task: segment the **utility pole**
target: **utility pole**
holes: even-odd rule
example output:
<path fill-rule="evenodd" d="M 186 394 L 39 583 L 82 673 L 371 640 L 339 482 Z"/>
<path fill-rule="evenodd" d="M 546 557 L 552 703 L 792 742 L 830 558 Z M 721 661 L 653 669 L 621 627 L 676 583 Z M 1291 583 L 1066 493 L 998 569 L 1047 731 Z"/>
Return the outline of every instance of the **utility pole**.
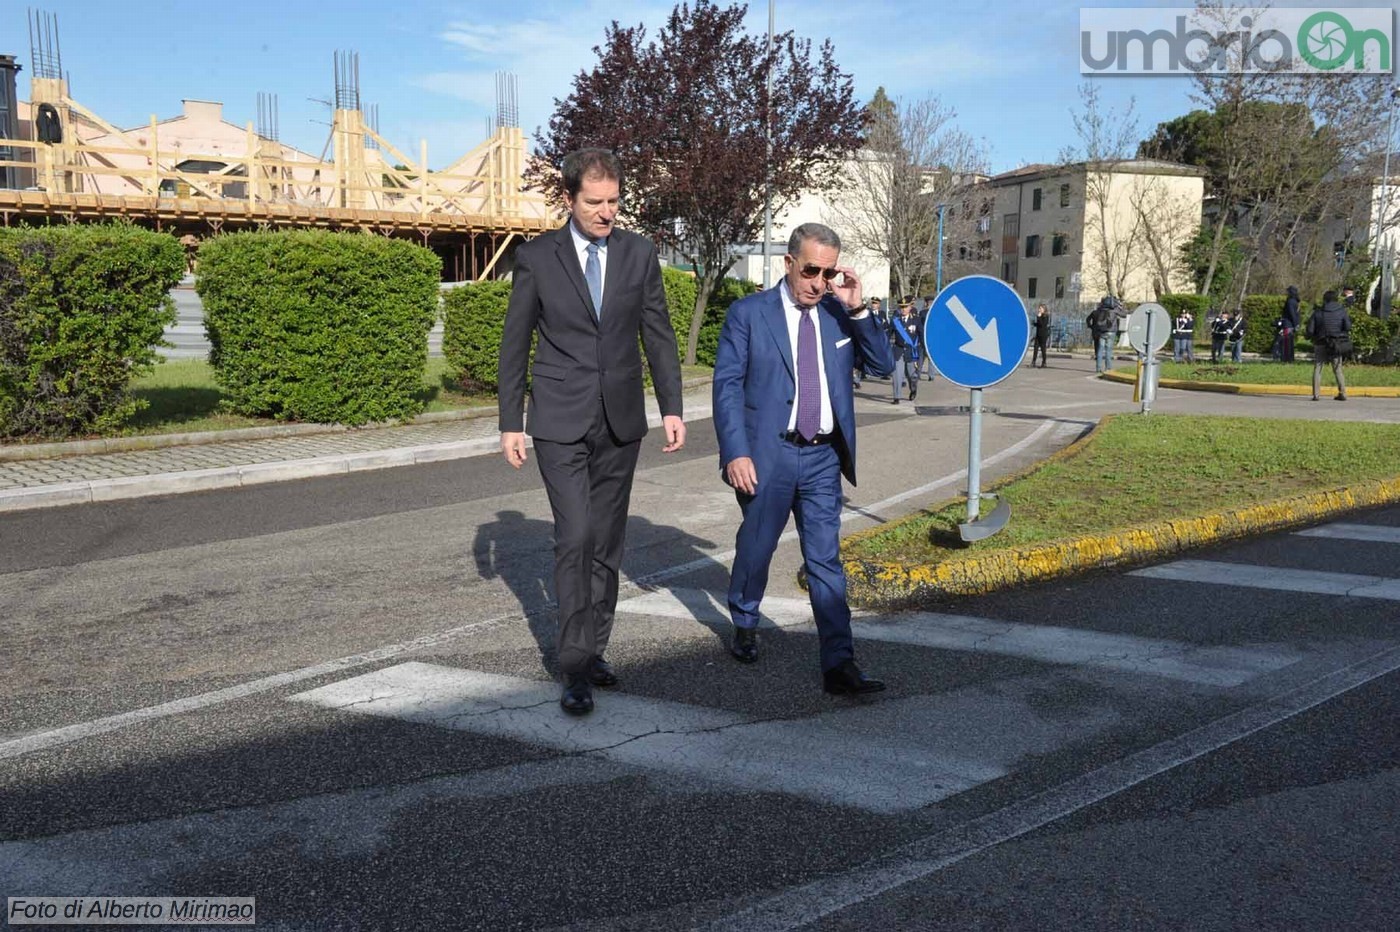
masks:
<path fill-rule="evenodd" d="M 773 84 L 773 56 L 775 13 L 774 8 L 774 0 L 769 0 L 768 7 L 769 18 L 767 47 L 768 53 L 765 107 L 765 139 L 766 143 L 765 174 L 764 240 L 762 246 L 763 276 L 763 287 L 766 291 L 771 285 L 771 269 L 770 252 L 772 236 L 772 193 L 771 188 L 772 136 L 772 123 L 771 119 Z"/>
<path fill-rule="evenodd" d="M 1381 272 L 1379 284 L 1380 298 L 1377 309 L 1377 317 L 1389 318 L 1393 280 L 1394 249 L 1384 247 L 1382 241 L 1389 198 L 1388 186 L 1391 150 L 1394 138 L 1394 126 L 1397 102 L 1400 102 L 1400 86 L 1392 87 L 1384 156 L 1382 184 L 1376 210 L 1376 229 L 1374 241 L 1373 255 L 1380 265 Z"/>

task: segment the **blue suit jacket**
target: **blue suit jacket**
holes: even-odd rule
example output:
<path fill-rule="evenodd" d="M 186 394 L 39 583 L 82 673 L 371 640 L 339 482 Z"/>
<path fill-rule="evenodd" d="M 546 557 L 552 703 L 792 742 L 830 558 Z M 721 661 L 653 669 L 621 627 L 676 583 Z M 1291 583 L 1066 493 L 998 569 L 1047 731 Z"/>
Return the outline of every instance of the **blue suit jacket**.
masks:
<path fill-rule="evenodd" d="M 713 383 L 713 417 L 718 437 L 721 473 L 728 463 L 741 456 L 753 458 L 760 481 L 776 459 L 796 398 L 795 367 L 780 292 L 780 285 L 741 299 L 729 307 L 719 341 Z M 817 307 L 816 311 L 836 436 L 835 444 L 845 477 L 855 484 L 856 440 L 852 372 L 858 358 L 864 359 L 866 373 L 878 377 L 889 375 L 894 365 L 887 335 L 873 315 L 854 321 L 835 297 L 828 294 Z"/>

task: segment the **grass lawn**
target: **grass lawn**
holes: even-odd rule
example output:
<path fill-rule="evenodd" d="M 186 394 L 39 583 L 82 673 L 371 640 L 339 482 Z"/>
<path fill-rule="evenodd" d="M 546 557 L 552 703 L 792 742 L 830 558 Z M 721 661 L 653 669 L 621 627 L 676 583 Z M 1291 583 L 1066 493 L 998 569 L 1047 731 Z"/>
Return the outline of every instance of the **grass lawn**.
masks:
<path fill-rule="evenodd" d="M 129 435 L 223 430 L 281 423 L 271 419 L 246 417 L 221 411 L 222 393 L 215 382 L 211 366 L 204 360 L 176 360 L 159 362 L 152 374 L 133 382 L 133 394 L 148 401 L 150 405 L 129 422 L 119 435 Z M 437 357 L 428 359 L 422 396 L 427 413 L 497 405 L 496 394 L 466 391 L 452 376 L 445 358 Z M 713 370 L 702 366 L 683 366 L 683 378 L 708 377 Z"/>
<path fill-rule="evenodd" d="M 1115 530 L 1169 518 L 1182 517 L 1400 475 L 1400 426 L 1207 416 L 1119 415 L 1109 418 L 1089 440 L 1070 454 L 1043 464 L 997 491 L 1011 506 L 1012 516 L 1007 529 L 987 540 L 968 545 L 961 543 L 956 525 L 967 516 L 965 499 L 936 511 L 927 511 L 855 540 L 843 548 L 843 558 L 912 564 L 934 564 L 967 550 L 984 552 Z"/>
<path fill-rule="evenodd" d="M 1213 364 L 1209 362 L 1185 363 L 1161 361 L 1159 377 L 1165 379 L 1243 384 L 1294 385 L 1311 386 L 1313 362 L 1280 363 L 1269 361 Z M 1400 366 L 1369 366 L 1349 362 L 1344 364 L 1344 375 L 1348 386 L 1363 387 L 1400 386 Z M 1323 379 L 1324 385 L 1335 385 L 1330 365 L 1324 367 Z M 1131 376 L 1135 374 L 1135 366 L 1121 367 L 1115 371 Z"/>
<path fill-rule="evenodd" d="M 120 432 L 124 435 L 220 430 L 277 424 L 273 419 L 244 417 L 220 411 L 223 396 L 214 379 L 212 368 L 204 360 L 172 360 L 159 363 L 152 374 L 133 381 L 133 394 L 149 402 L 149 407 L 140 413 Z M 422 396 L 426 412 L 496 405 L 496 395 L 467 392 L 450 376 L 445 358 L 430 358 L 425 372 Z"/>

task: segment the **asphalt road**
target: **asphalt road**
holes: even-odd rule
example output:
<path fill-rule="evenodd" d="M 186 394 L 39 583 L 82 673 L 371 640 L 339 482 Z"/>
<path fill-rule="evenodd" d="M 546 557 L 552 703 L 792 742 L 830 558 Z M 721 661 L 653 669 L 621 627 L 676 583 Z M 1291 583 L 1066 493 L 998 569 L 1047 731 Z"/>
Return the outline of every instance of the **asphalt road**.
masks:
<path fill-rule="evenodd" d="M 0 515 L 0 604 L 7 608 L 0 694 L 0 896 L 254 895 L 261 929 L 1055 929 L 1387 929 L 1399 926 L 1395 712 L 1400 710 L 1397 508 L 1351 518 L 1331 537 L 1286 534 L 1205 552 L 1155 571 L 1107 573 L 857 623 L 860 661 L 892 686 L 870 702 L 837 701 L 819 692 L 814 634 L 792 577 L 800 558 L 788 542 L 776 561 L 759 664 L 741 667 L 725 654 L 722 593 L 738 510 L 717 479 L 712 432 L 698 421 L 685 452 L 665 457 L 649 438 L 638 474 L 613 659 L 624 682 L 583 722 L 563 717 L 550 676 L 550 523 L 533 462 L 518 474 L 493 457 L 249 489 Z M 861 407 L 861 485 L 850 490 L 849 529 L 956 494 L 967 447 L 961 392 L 941 384 L 921 388 L 922 414 L 880 403 L 878 382 Z M 990 397 L 984 445 L 989 479 L 1066 445 L 1100 414 L 1132 408 L 1123 389 L 1085 380 L 1086 364 L 1062 362 Z M 1229 406 L 1237 400 L 1164 393 L 1162 406 Z M 1262 401 L 1263 414 L 1307 416 L 1305 401 Z M 1381 403 L 1346 408 L 1351 417 L 1395 418 Z"/>

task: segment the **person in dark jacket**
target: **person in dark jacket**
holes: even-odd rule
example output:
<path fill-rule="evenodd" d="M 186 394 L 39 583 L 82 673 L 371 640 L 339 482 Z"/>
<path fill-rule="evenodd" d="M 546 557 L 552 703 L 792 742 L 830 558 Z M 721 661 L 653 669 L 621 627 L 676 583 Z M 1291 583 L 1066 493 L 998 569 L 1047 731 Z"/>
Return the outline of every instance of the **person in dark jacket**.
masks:
<path fill-rule="evenodd" d="M 1111 367 L 1112 343 L 1116 320 L 1115 310 L 1117 306 L 1116 299 L 1111 295 L 1106 295 L 1086 318 L 1086 324 L 1094 340 L 1096 373 L 1101 373 Z"/>
<path fill-rule="evenodd" d="M 1043 303 L 1038 305 L 1035 316 L 1032 321 L 1034 329 L 1034 343 L 1031 364 L 1034 367 L 1037 352 L 1040 359 L 1040 367 L 1045 368 L 1047 360 L 1047 352 L 1051 329 L 1051 318 L 1046 305 Z"/>
<path fill-rule="evenodd" d="M 1217 363 L 1223 361 L 1224 348 L 1231 321 L 1230 311 L 1219 313 L 1212 321 L 1210 330 L 1211 334 L 1211 363 Z"/>
<path fill-rule="evenodd" d="M 1183 308 L 1175 320 L 1173 332 L 1174 342 L 1174 361 L 1178 363 L 1185 362 L 1194 363 L 1194 316 L 1187 310 Z"/>
<path fill-rule="evenodd" d="M 1230 346 L 1232 363 L 1242 363 L 1242 348 L 1246 330 L 1246 317 L 1242 311 L 1231 313 L 1226 334 L 1226 339 Z"/>
<path fill-rule="evenodd" d="M 1315 311 L 1308 321 L 1307 334 L 1314 344 L 1313 401 L 1319 401 L 1323 366 L 1330 362 L 1337 384 L 1338 392 L 1334 400 L 1347 401 L 1342 365 L 1343 358 L 1349 353 L 1351 322 L 1347 308 L 1338 300 L 1335 290 L 1324 293 L 1323 305 Z"/>
<path fill-rule="evenodd" d="M 916 400 L 918 385 L 918 364 L 922 347 L 922 342 L 919 318 L 913 311 L 913 300 L 907 297 L 899 303 L 898 313 L 891 318 L 888 330 L 895 365 L 891 374 L 892 404 L 900 405 L 902 391 L 907 384 L 909 401 Z"/>
<path fill-rule="evenodd" d="M 1281 318 L 1283 325 L 1278 329 L 1279 343 L 1279 353 L 1277 358 L 1284 362 L 1293 362 L 1295 358 L 1295 342 L 1296 334 L 1301 323 L 1299 291 L 1296 285 L 1290 285 L 1287 289 L 1287 295 Z"/>

